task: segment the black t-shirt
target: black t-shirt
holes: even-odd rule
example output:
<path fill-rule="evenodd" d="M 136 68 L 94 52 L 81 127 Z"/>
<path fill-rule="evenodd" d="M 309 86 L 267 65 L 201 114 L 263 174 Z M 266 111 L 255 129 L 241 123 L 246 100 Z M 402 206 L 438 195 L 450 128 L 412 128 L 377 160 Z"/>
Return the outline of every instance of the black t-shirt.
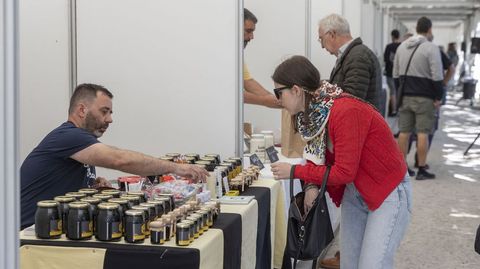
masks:
<path fill-rule="evenodd" d="M 393 65 L 395 54 L 398 47 L 401 43 L 391 43 L 386 46 L 384 54 L 385 70 L 387 78 L 388 77 L 392 77 Z"/>
<path fill-rule="evenodd" d="M 21 190 L 21 228 L 23 229 L 33 224 L 37 201 L 53 199 L 56 196 L 63 195 L 67 192 L 76 191 L 93 183 L 96 177 L 94 166 L 85 165 L 71 158 L 72 155 L 94 144 L 99 142 L 94 135 L 81 128 L 76 127 L 72 122 L 65 122 L 48 134 L 32 152 L 27 157 L 20 168 Z"/>
<path fill-rule="evenodd" d="M 440 51 L 441 55 L 442 67 L 444 71 L 448 70 L 448 69 L 452 64 L 452 62 L 446 54 L 446 53 L 441 50 Z"/>

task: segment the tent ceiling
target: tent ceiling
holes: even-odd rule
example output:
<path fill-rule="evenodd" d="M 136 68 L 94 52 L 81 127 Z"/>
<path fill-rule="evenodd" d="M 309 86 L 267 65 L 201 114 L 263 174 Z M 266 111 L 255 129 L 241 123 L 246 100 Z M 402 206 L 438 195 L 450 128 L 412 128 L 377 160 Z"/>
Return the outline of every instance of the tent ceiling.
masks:
<path fill-rule="evenodd" d="M 480 0 L 382 0 L 381 2 L 382 6 L 388 9 L 389 13 L 404 22 L 410 22 L 415 21 L 422 16 L 426 16 L 435 21 L 450 22 L 454 25 L 464 20 L 475 12 L 476 9 L 480 8 Z"/>

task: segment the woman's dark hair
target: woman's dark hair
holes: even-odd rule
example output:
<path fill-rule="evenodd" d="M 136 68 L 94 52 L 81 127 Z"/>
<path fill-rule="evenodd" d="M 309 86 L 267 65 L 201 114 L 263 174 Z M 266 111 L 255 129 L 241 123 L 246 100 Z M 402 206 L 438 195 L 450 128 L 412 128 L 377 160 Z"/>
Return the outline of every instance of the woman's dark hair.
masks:
<path fill-rule="evenodd" d="M 305 124 L 309 123 L 308 115 L 310 115 L 309 104 L 315 91 L 320 87 L 320 74 L 316 67 L 305 57 L 296 55 L 286 60 L 277 66 L 272 76 L 273 82 L 289 87 L 298 86 L 309 92 L 311 94 L 305 94 L 305 112 L 304 114 Z M 295 123 L 293 115 L 291 120 Z M 294 129 L 298 130 L 296 124 Z"/>

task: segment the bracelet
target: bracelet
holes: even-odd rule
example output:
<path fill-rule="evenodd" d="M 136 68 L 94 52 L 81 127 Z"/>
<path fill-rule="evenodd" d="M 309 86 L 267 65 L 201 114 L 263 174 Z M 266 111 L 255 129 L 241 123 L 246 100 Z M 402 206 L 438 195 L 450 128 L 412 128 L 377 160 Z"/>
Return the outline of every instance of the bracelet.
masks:
<path fill-rule="evenodd" d="M 290 179 L 293 180 L 294 178 L 294 174 L 296 165 L 292 165 L 290 171 Z"/>

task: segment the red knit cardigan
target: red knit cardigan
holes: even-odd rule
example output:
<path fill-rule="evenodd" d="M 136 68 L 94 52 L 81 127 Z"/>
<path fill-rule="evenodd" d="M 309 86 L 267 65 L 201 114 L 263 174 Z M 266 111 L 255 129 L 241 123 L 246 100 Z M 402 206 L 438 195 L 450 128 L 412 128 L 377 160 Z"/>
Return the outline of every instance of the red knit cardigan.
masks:
<path fill-rule="evenodd" d="M 340 98 L 335 101 L 330 113 L 328 123 L 328 134 L 333 145 L 333 153 L 327 151 L 326 162 L 332 165 L 327 185 L 327 190 L 335 204 L 339 206 L 341 202 L 346 184 L 353 182 L 370 210 L 374 210 L 381 206 L 386 197 L 396 188 L 405 176 L 407 168 L 404 158 L 397 144 L 389 127 L 381 115 L 368 104 L 352 98 Z M 294 169 L 294 177 L 312 183 L 321 184 L 326 167 L 309 162 L 304 165 L 297 165 Z"/>

